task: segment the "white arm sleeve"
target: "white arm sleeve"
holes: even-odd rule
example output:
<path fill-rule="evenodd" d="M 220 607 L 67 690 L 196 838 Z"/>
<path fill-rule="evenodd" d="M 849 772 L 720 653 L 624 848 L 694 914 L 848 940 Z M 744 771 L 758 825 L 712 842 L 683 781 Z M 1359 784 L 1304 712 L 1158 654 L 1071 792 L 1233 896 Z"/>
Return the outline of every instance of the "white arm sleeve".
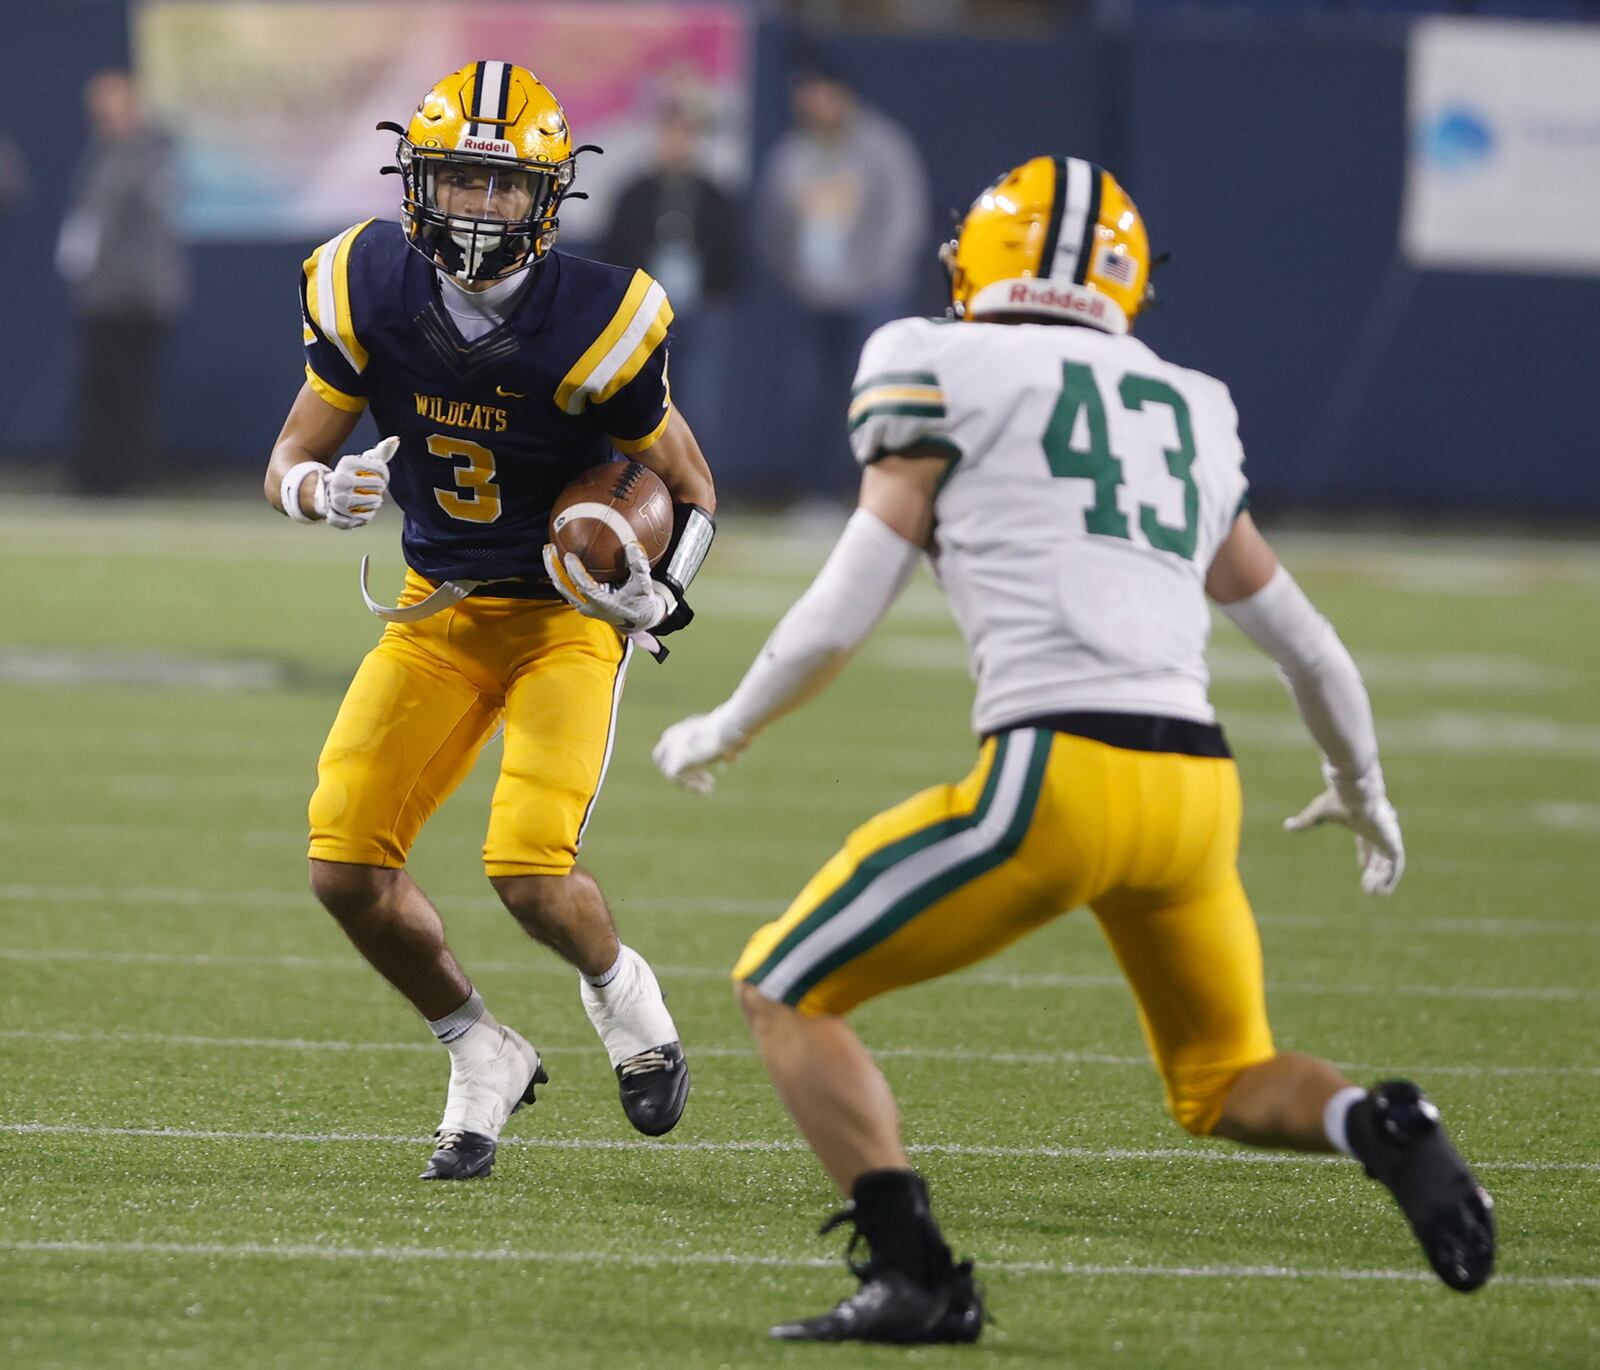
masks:
<path fill-rule="evenodd" d="M 857 509 L 810 587 L 778 624 L 737 688 L 718 712 L 741 740 L 747 740 L 774 719 L 800 706 L 819 692 L 834 678 L 873 630 L 905 587 L 916 565 L 920 550 L 867 510 Z"/>
<path fill-rule="evenodd" d="M 1332 625 L 1322 616 L 1282 565 L 1265 587 L 1239 601 L 1219 607 L 1259 647 L 1275 661 L 1307 727 L 1329 762 L 1331 780 L 1348 785 L 1363 781 L 1378 761 L 1378 748 L 1370 700 L 1357 666 Z"/>

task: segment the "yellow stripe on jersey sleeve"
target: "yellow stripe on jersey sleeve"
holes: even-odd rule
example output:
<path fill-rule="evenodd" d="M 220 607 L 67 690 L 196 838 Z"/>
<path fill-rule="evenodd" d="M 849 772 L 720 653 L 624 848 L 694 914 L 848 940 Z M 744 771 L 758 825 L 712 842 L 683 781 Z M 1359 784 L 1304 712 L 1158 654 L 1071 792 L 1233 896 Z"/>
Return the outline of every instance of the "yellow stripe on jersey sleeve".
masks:
<path fill-rule="evenodd" d="M 303 269 L 306 283 L 305 292 L 306 311 L 310 322 L 319 331 L 325 331 L 320 315 L 319 288 L 319 275 L 321 263 L 327 243 L 318 246 L 304 262 Z"/>
<path fill-rule="evenodd" d="M 315 372 L 308 362 L 305 368 L 307 380 L 314 392 L 331 405 L 344 411 L 358 414 L 364 412 L 369 402 L 364 398 L 349 395 L 329 383 Z"/>
<path fill-rule="evenodd" d="M 634 379 L 666 336 L 674 315 L 671 303 L 662 292 L 659 307 L 641 339 L 606 383 L 591 395 L 591 403 L 604 403 Z"/>
<path fill-rule="evenodd" d="M 356 239 L 374 220 L 369 219 L 319 246 L 304 263 L 307 313 L 318 331 L 336 347 L 357 374 L 365 371 L 369 358 L 355 331 L 349 291 L 348 270 L 350 252 Z"/>
<path fill-rule="evenodd" d="M 368 353 L 357 337 L 355 331 L 349 293 L 348 266 L 350 253 L 356 239 L 373 220 L 369 219 L 345 234 L 337 249 L 333 265 L 333 275 L 336 327 L 344 348 L 358 374 L 364 371 L 368 362 Z"/>
<path fill-rule="evenodd" d="M 605 328 L 571 368 L 557 387 L 554 398 L 558 407 L 568 414 L 580 413 L 588 399 L 584 388 L 630 326 L 655 283 L 645 271 L 638 269 L 635 273 L 621 302 Z"/>

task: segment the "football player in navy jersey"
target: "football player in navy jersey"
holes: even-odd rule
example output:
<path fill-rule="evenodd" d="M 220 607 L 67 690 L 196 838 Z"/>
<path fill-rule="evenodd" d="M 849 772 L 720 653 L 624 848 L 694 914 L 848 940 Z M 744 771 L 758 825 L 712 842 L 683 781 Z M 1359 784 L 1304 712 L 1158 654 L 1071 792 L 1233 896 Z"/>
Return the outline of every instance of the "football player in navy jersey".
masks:
<path fill-rule="evenodd" d="M 684 595 L 712 540 L 715 488 L 694 436 L 670 400 L 666 375 L 671 304 L 651 277 L 556 252 L 557 210 L 572 186 L 577 156 L 563 107 L 529 70 L 483 60 L 443 78 L 424 97 L 398 142 L 403 221 L 369 220 L 333 237 L 306 260 L 301 284 L 306 378 L 273 449 L 264 484 L 267 500 L 295 521 L 359 529 L 391 495 L 402 511 L 406 583 L 396 608 L 365 599 L 388 625 L 353 679 L 323 749 L 310 812 L 310 885 L 359 950 L 420 1012 L 451 1055 L 447 1101 L 424 1178 L 463 1179 L 489 1174 L 502 1125 L 547 1078 L 536 1049 L 490 1013 L 446 943 L 440 916 L 404 867 L 417 833 L 502 727 L 505 743 L 483 851 L 486 875 L 522 928 L 578 969 L 582 1001 L 609 1055 L 627 1117 L 640 1132 L 658 1136 L 677 1124 L 688 1094 L 688 1070 L 679 1036 L 648 963 L 619 940 L 599 886 L 575 858 L 610 756 L 618 700 L 634 642 L 659 652 L 658 638 L 690 621 Z M 675 499 L 674 540 L 653 574 L 640 551 L 627 582 L 611 588 L 545 564 L 550 505 L 573 475 L 620 452 L 656 471 Z M 361 414 L 370 410 L 381 440 L 342 457 Z"/>

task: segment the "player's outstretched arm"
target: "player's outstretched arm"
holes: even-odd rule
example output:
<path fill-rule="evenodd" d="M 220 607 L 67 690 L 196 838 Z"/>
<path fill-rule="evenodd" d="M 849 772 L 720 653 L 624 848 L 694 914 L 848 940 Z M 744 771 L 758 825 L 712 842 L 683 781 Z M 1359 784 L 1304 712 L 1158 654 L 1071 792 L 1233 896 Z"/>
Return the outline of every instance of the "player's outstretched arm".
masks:
<path fill-rule="evenodd" d="M 949 458 L 942 452 L 936 456 L 885 456 L 864 471 L 859 505 L 815 581 L 779 623 L 731 697 L 708 714 L 690 717 L 666 729 L 652 753 L 659 767 L 675 782 L 704 794 L 714 786 L 711 763 L 730 760 L 768 723 L 808 701 L 829 683 L 871 633 L 908 582 L 931 529 L 934 496 Z"/>
<path fill-rule="evenodd" d="M 1325 791 L 1284 824 L 1292 832 L 1331 822 L 1355 830 L 1362 889 L 1366 894 L 1388 894 L 1395 888 L 1404 870 L 1404 850 L 1397 816 L 1386 794 L 1370 700 L 1354 660 L 1330 623 L 1317 610 L 1277 558 L 1247 512 L 1240 514 L 1208 571 L 1206 589 L 1227 616 L 1275 661 L 1308 729 L 1324 754 Z"/>
<path fill-rule="evenodd" d="M 264 491 L 268 504 L 298 522 L 324 522 L 341 529 L 357 528 L 369 522 L 381 505 L 388 483 L 387 464 L 399 443 L 397 438 L 386 439 L 365 452 L 336 456 L 357 425 L 360 415 L 329 404 L 307 383 L 298 394 L 273 449 L 264 479 Z"/>

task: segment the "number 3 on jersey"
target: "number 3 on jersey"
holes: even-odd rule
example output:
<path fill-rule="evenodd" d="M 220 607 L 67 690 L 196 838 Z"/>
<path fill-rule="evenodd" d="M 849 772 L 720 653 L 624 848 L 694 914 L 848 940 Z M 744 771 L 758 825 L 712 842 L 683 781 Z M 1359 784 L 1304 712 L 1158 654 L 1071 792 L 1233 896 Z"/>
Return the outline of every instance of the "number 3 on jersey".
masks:
<path fill-rule="evenodd" d="M 482 445 L 442 434 L 432 434 L 427 441 L 428 451 L 433 455 L 453 462 L 463 458 L 470 464 L 455 466 L 455 489 L 435 488 L 434 493 L 439 506 L 454 519 L 488 524 L 497 520 L 501 512 L 500 488 L 494 483 L 495 461 L 493 453 Z"/>
<path fill-rule="evenodd" d="M 1128 519 L 1118 506 L 1117 492 L 1124 482 L 1123 463 L 1110 447 L 1105 406 L 1090 368 L 1080 363 L 1064 363 L 1062 391 L 1041 440 L 1053 476 L 1088 479 L 1093 483 L 1094 501 L 1085 511 L 1085 529 L 1093 534 L 1132 540 Z M 1196 457 L 1189 408 L 1182 396 L 1167 383 L 1148 377 L 1127 374 L 1119 385 L 1119 397 L 1126 410 L 1140 411 L 1148 404 L 1165 405 L 1173 414 L 1179 446 L 1162 450 L 1169 474 L 1184 483 L 1184 524 L 1177 529 L 1161 522 L 1154 506 L 1139 504 L 1139 527 L 1150 547 L 1192 560 L 1197 538 L 1198 491 L 1190 471 Z M 1080 411 L 1085 417 L 1086 446 L 1072 445 Z"/>

